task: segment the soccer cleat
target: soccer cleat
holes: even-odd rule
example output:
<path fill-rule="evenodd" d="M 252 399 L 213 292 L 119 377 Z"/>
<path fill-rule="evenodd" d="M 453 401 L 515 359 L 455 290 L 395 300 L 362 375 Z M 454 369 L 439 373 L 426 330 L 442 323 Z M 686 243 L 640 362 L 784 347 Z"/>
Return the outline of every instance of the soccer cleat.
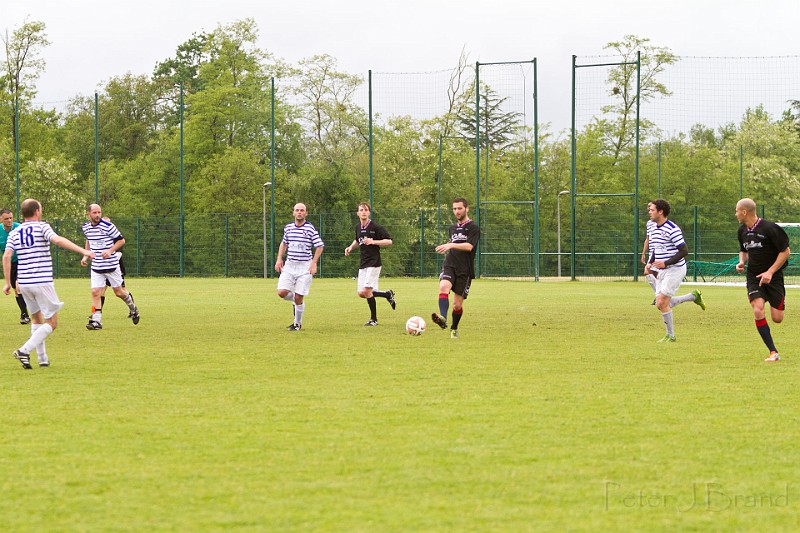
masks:
<path fill-rule="evenodd" d="M 372 320 L 372 319 L 363 325 L 366 326 L 377 326 L 379 325 L 377 320 Z"/>
<path fill-rule="evenodd" d="M 656 341 L 660 343 L 665 342 L 676 342 L 676 338 L 674 335 L 670 335 L 666 334 L 662 339 Z"/>
<path fill-rule="evenodd" d="M 431 317 L 433 322 L 439 326 L 440 328 L 445 329 L 447 328 L 447 323 L 445 319 L 440 316 L 436 313 L 432 313 Z"/>
<path fill-rule="evenodd" d="M 655 297 L 651 303 L 651 305 L 656 305 L 656 299 Z"/>
<path fill-rule="evenodd" d="M 395 292 L 393 290 L 389 290 L 388 292 L 387 290 L 387 299 L 393 310 L 397 309 L 396 308 Z"/>
<path fill-rule="evenodd" d="M 46 368 L 50 366 L 50 363 L 48 362 L 41 362 L 43 363 L 39 363 L 39 367 L 42 368 Z"/>
<path fill-rule="evenodd" d="M 140 315 L 137 307 L 135 310 L 129 313 L 128 318 L 132 319 L 134 325 L 138 324 L 140 320 Z"/>
<path fill-rule="evenodd" d="M 20 323 L 21 325 L 25 325 L 30 324 L 31 320 L 31 319 L 27 313 L 22 313 L 20 316 Z"/>
<path fill-rule="evenodd" d="M 695 298 L 694 303 L 701 307 L 702 310 L 706 310 L 706 305 L 703 300 L 701 291 L 697 290 L 693 290 L 692 293 L 693 294 Z"/>
<path fill-rule="evenodd" d="M 90 319 L 88 323 L 86 324 L 86 328 L 89 330 L 101 330 L 103 325 L 99 322 Z"/>
<path fill-rule="evenodd" d="M 451 339 L 458 339 L 459 337 L 458 330 L 456 329 L 451 329 L 450 336 Z"/>
<path fill-rule="evenodd" d="M 288 326 L 287 330 L 290 331 L 300 331 L 302 326 L 299 324 L 293 323 L 292 325 Z"/>
<path fill-rule="evenodd" d="M 776 362 L 780 360 L 779 352 L 775 351 L 771 351 L 769 357 L 765 359 L 765 362 Z"/>
<path fill-rule="evenodd" d="M 32 369 L 32 366 L 30 364 L 29 354 L 25 353 L 20 350 L 14 350 L 13 355 L 16 359 L 20 361 L 24 369 Z"/>

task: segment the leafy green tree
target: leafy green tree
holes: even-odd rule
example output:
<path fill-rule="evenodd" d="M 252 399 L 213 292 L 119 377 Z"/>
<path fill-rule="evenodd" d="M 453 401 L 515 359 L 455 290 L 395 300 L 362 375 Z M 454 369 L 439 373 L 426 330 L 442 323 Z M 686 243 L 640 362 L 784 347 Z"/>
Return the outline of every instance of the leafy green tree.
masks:
<path fill-rule="evenodd" d="M 486 84 L 481 83 L 479 115 L 481 151 L 487 150 L 492 153 L 506 149 L 515 145 L 523 138 L 519 135 L 523 132 L 522 122 L 523 114 L 516 111 L 507 111 L 504 107 L 510 97 L 500 97 L 496 91 Z M 476 129 L 475 102 L 475 89 L 473 85 L 462 93 L 458 110 L 457 130 L 459 134 L 468 139 L 475 145 Z"/>
<path fill-rule="evenodd" d="M 22 196 L 35 198 L 41 202 L 44 207 L 45 215 L 48 220 L 79 217 L 85 210 L 85 203 L 83 197 L 77 194 L 77 177 L 72 171 L 68 163 L 60 158 L 45 159 L 41 158 L 36 158 L 25 165 L 21 172 L 21 184 Z"/>
<path fill-rule="evenodd" d="M 609 95 L 615 102 L 602 108 L 603 113 L 613 117 L 609 122 L 608 136 L 614 164 L 619 160 L 621 154 L 632 145 L 635 139 L 636 92 L 637 71 L 636 66 L 637 52 L 641 52 L 641 68 L 639 90 L 640 101 L 643 103 L 658 97 L 667 97 L 671 94 L 667 87 L 658 80 L 658 75 L 670 65 L 676 63 L 679 58 L 673 54 L 669 48 L 651 45 L 649 39 L 627 34 L 622 40 L 609 42 L 604 48 L 612 50 L 619 56 L 622 64 L 611 68 L 608 75 Z M 646 140 L 648 134 L 655 126 L 647 121 L 640 120 L 640 141 Z"/>
<path fill-rule="evenodd" d="M 47 37 L 45 23 L 40 21 L 26 21 L 22 26 L 14 30 L 9 36 L 8 29 L 2 37 L 5 50 L 5 59 L 3 63 L 2 84 L 6 97 L 2 101 L 6 115 L 11 117 L 11 132 L 12 139 L 16 140 L 16 131 L 14 125 L 14 106 L 15 100 L 21 106 L 30 101 L 36 93 L 36 81 L 44 70 L 46 62 L 41 55 L 43 51 L 50 43 Z"/>

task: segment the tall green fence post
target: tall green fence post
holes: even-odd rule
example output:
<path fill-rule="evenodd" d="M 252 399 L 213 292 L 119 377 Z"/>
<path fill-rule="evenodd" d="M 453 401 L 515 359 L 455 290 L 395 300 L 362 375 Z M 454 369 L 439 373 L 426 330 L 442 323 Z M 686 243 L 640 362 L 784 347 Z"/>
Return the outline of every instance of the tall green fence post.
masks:
<path fill-rule="evenodd" d="M 699 233 L 698 222 L 699 218 L 698 213 L 698 206 L 693 206 L 693 224 L 694 228 L 693 235 L 694 242 L 693 249 L 694 268 L 693 281 L 697 282 L 697 266 L 699 246 Z"/>
<path fill-rule="evenodd" d="M 180 182 L 179 231 L 179 276 L 184 277 L 185 254 L 184 249 L 184 157 L 184 95 L 183 84 L 181 81 L 180 88 L 180 136 L 179 173 Z"/>
<path fill-rule="evenodd" d="M 577 56 L 572 55 L 572 82 L 571 105 L 571 173 L 570 195 L 571 199 L 571 228 L 570 261 L 570 277 L 572 281 L 576 280 L 575 264 L 576 240 L 576 218 L 575 214 L 576 208 L 575 194 L 576 192 L 576 74 Z"/>
<path fill-rule="evenodd" d="M 225 218 L 225 260 L 224 265 L 225 277 L 229 277 L 229 214 L 226 213 Z"/>
<path fill-rule="evenodd" d="M 16 193 L 16 219 L 20 220 L 20 168 L 19 145 L 19 112 L 18 97 L 15 93 L 14 106 L 14 139 L 15 161 Z"/>
<path fill-rule="evenodd" d="M 632 255 L 633 261 L 633 280 L 637 282 L 639 270 L 636 263 L 639 246 L 638 247 L 639 215 L 639 174 L 640 152 L 640 101 L 641 79 L 641 52 L 637 50 L 637 63 L 636 61 L 637 75 L 636 110 L 635 151 L 635 184 L 633 208 L 634 218 L 634 228 L 633 251 Z"/>
<path fill-rule="evenodd" d="M 138 277 L 141 273 L 141 269 L 140 265 L 141 259 L 141 217 L 137 217 L 137 225 L 136 236 L 137 240 L 136 255 L 136 274 Z"/>
<path fill-rule="evenodd" d="M 481 228 L 480 219 L 480 199 L 481 195 L 480 190 L 480 126 L 480 94 L 479 71 L 480 63 L 476 61 L 475 70 L 475 96 L 476 100 L 475 119 L 476 124 L 475 135 L 476 167 L 476 224 Z M 478 244 L 478 249 L 476 255 L 476 276 L 480 278 L 481 272 L 481 242 L 479 239 Z"/>
<path fill-rule="evenodd" d="M 657 198 L 661 198 L 660 190 L 661 178 L 661 141 L 657 145 Z"/>
<path fill-rule="evenodd" d="M 420 212 L 420 277 L 424 276 L 424 262 L 425 240 L 425 234 L 424 227 L 425 229 L 424 219 L 424 210 L 421 209 Z"/>
<path fill-rule="evenodd" d="M 368 70 L 368 134 L 369 168 L 369 202 L 372 210 L 374 211 L 373 182 L 373 101 L 372 70 Z"/>
<path fill-rule="evenodd" d="M 94 153 L 95 159 L 95 203 L 99 203 L 99 97 L 97 92 L 95 92 L 95 96 L 94 105 L 95 109 L 94 140 L 95 149 Z"/>
<path fill-rule="evenodd" d="M 271 182 L 270 201 L 270 265 L 275 264 L 275 251 L 274 247 L 275 237 L 275 188 L 276 184 L 275 177 L 275 80 L 273 76 L 271 79 L 271 143 L 270 152 L 271 156 L 270 167 Z M 270 268 L 270 275 L 274 277 L 274 269 Z"/>
<path fill-rule="evenodd" d="M 743 193 L 743 145 L 740 144 L 739 157 L 739 171 L 740 193 L 740 199 L 744 198 Z"/>
<path fill-rule="evenodd" d="M 534 82 L 533 99 L 534 123 L 534 255 L 535 263 L 534 267 L 535 275 L 535 281 L 539 281 L 540 277 L 540 236 L 539 232 L 540 228 L 539 223 L 539 176 L 538 133 L 538 88 L 537 65 L 537 59 L 533 58 L 533 78 Z"/>

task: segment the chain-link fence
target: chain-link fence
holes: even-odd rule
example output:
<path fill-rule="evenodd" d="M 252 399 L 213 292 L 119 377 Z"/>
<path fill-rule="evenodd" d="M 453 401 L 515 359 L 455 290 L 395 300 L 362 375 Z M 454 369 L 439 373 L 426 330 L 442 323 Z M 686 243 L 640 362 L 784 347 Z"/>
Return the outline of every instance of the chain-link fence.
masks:
<path fill-rule="evenodd" d="M 284 223 L 292 218 L 280 217 L 275 233 L 278 240 L 270 246 L 271 227 L 263 222 L 269 219 L 262 214 L 190 216 L 185 219 L 184 250 L 184 276 L 276 277 L 271 249 L 277 251 Z M 480 276 L 534 278 L 537 264 L 542 278 L 557 278 L 559 273 L 558 232 L 556 220 L 546 215 L 541 230 L 541 250 L 537 255 L 534 246 L 534 218 L 532 205 L 486 205 L 482 210 Z M 382 250 L 383 274 L 387 276 L 418 277 L 436 276 L 440 271 L 442 256 L 435 252 L 435 246 L 448 241 L 448 226 L 453 222 L 448 208 L 389 210 L 381 211 L 375 220 L 385 226 L 395 244 Z M 613 209 L 600 205 L 582 219 L 574 237 L 581 243 L 575 258 L 577 279 L 629 280 L 642 270 L 639 253 L 632 253 L 633 239 L 630 209 Z M 729 263 L 738 256 L 737 227 L 733 206 L 675 208 L 669 217 L 682 228 L 689 250 L 688 277 L 698 281 L 720 282 L 743 281 Z M 179 227 L 181 220 L 177 217 L 118 218 L 114 220 L 127 241 L 122 251 L 128 276 L 179 276 L 181 257 Z M 358 272 L 358 257 L 344 257 L 344 248 L 354 240 L 356 217 L 352 212 L 309 214 L 308 220 L 318 228 L 326 246 L 318 267 L 320 277 L 354 277 Z M 54 260 L 57 277 L 78 277 L 86 275 L 76 254 L 55 247 Z M 800 231 L 788 231 L 793 252 L 786 283 L 800 283 Z M 58 233 L 79 243 L 84 242 L 80 220 L 56 220 L 51 224 Z M 760 207 L 760 214 L 768 219 L 785 223 L 800 222 L 800 210 Z M 562 245 L 561 260 L 562 274 L 568 278 L 571 257 L 568 245 Z M 562 229 L 561 239 L 566 242 L 572 237 L 568 222 Z M 624 216 L 625 222 L 614 226 L 609 222 Z M 644 219 L 639 226 L 644 233 Z M 645 241 L 643 232 L 638 242 Z"/>

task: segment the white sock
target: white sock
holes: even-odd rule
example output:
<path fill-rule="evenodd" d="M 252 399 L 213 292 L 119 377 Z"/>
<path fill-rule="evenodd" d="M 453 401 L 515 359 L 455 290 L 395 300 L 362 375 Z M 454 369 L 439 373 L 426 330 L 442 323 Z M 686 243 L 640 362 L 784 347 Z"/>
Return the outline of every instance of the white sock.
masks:
<path fill-rule="evenodd" d="M 302 325 L 302 320 L 305 306 L 304 302 L 303 304 L 295 305 L 295 324 Z"/>
<path fill-rule="evenodd" d="M 130 294 L 128 294 L 123 300 L 129 308 L 130 312 L 136 311 L 136 307 Z"/>
<path fill-rule="evenodd" d="M 666 334 L 674 337 L 674 329 L 673 314 L 671 310 L 666 313 L 662 313 L 662 317 L 666 327 Z"/>
<path fill-rule="evenodd" d="M 29 339 L 20 349 L 20 351 L 30 354 L 37 347 L 44 342 L 44 341 L 53 331 L 52 327 L 48 324 L 41 324 L 39 328 L 33 333 Z"/>
<path fill-rule="evenodd" d="M 38 345 L 36 347 L 37 357 L 39 364 L 45 363 L 49 363 L 49 361 L 46 352 L 45 342 L 43 341 Z M 31 323 L 31 336 L 44 324 L 35 324 Z"/>
<path fill-rule="evenodd" d="M 293 292 L 289 292 L 286 296 L 283 297 L 284 300 L 291 301 L 293 302 L 295 296 Z"/>
<path fill-rule="evenodd" d="M 95 321 L 99 323 L 102 323 L 102 313 L 99 311 L 95 311 L 92 315 L 92 316 L 91 320 Z"/>
<path fill-rule="evenodd" d="M 693 293 L 689 293 L 682 296 L 678 296 L 670 298 L 670 308 L 685 302 L 690 301 L 694 301 L 695 297 Z"/>
<path fill-rule="evenodd" d="M 654 291 L 655 293 L 656 287 L 656 278 L 655 276 L 651 274 L 647 274 L 646 276 L 646 280 L 651 287 Z"/>

